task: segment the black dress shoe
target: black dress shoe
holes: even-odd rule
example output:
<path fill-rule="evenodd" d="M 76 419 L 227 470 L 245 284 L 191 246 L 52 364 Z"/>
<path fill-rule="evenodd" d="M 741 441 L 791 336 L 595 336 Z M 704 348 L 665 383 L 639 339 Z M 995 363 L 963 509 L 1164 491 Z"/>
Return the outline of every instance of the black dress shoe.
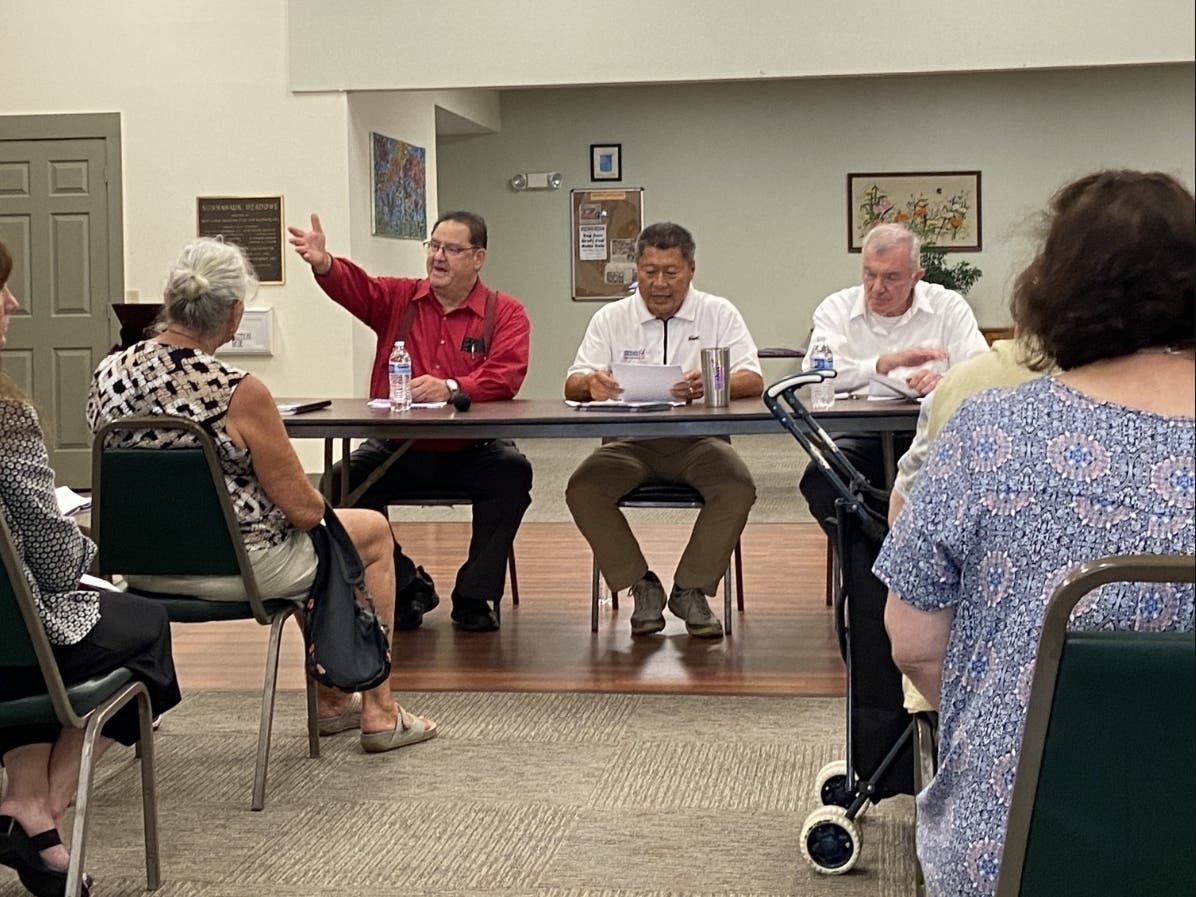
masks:
<path fill-rule="evenodd" d="M 492 607 L 489 602 L 477 600 L 466 600 L 454 599 L 451 620 L 461 629 L 468 632 L 488 632 L 497 631 L 500 627 L 500 618 L 497 603 Z"/>
<path fill-rule="evenodd" d="M 408 585 L 396 592 L 394 628 L 398 630 L 413 630 L 420 627 L 424 615 L 438 606 L 440 601 L 432 579 L 420 565 L 416 570 L 414 577 Z"/>

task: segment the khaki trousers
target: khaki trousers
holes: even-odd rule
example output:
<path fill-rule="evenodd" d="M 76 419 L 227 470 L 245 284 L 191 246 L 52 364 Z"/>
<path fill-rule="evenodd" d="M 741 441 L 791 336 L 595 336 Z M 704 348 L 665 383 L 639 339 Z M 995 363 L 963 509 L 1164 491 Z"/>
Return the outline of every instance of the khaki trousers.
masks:
<path fill-rule="evenodd" d="M 678 588 L 698 588 L 708 595 L 714 595 L 757 495 L 749 470 L 727 440 L 716 437 L 618 440 L 601 446 L 576 469 L 567 486 L 565 499 L 577 526 L 589 543 L 608 587 L 618 592 L 627 589 L 650 569 L 617 501 L 630 490 L 648 481 L 685 482 L 701 493 L 705 503 L 698 516 L 672 582 Z"/>

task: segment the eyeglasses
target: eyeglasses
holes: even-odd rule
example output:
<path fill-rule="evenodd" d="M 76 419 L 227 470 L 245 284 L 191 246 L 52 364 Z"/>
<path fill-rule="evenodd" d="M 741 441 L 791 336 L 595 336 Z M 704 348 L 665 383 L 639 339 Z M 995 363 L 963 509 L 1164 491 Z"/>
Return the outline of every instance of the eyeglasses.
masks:
<path fill-rule="evenodd" d="M 463 246 L 455 244 L 444 243 L 436 240 L 428 240 L 423 244 L 429 254 L 434 255 L 443 250 L 447 256 L 456 257 L 466 252 L 474 250 L 479 247 L 471 246 Z"/>

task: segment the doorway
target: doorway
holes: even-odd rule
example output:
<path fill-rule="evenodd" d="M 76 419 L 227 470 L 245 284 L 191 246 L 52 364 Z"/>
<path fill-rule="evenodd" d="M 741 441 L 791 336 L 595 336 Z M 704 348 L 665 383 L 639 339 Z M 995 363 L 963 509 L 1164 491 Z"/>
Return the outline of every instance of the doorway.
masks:
<path fill-rule="evenodd" d="M 120 124 L 119 113 L 70 115 L 0 116 L 0 237 L 14 256 L 14 270 L 8 285 L 21 303 L 10 324 L 6 348 L 0 355 L 0 366 L 36 405 L 58 484 L 86 488 L 90 482 L 90 434 L 83 415 L 92 371 L 112 345 L 111 302 L 122 300 L 124 288 Z"/>

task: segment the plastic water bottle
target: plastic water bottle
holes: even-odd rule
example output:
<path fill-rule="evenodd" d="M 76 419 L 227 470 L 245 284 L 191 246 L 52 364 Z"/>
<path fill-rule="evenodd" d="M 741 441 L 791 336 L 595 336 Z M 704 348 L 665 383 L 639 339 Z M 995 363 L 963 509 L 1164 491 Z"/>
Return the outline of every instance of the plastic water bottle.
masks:
<path fill-rule="evenodd" d="M 396 341 L 388 361 L 389 401 L 391 411 L 408 411 L 411 407 L 411 358 L 405 348 L 403 341 Z"/>
<path fill-rule="evenodd" d="M 835 391 L 833 378 L 810 385 L 811 410 L 816 412 L 829 410 L 834 406 Z M 820 339 L 810 349 L 811 365 L 811 370 L 818 371 L 829 371 L 834 369 L 834 361 L 833 354 L 828 344 L 824 339 Z"/>

